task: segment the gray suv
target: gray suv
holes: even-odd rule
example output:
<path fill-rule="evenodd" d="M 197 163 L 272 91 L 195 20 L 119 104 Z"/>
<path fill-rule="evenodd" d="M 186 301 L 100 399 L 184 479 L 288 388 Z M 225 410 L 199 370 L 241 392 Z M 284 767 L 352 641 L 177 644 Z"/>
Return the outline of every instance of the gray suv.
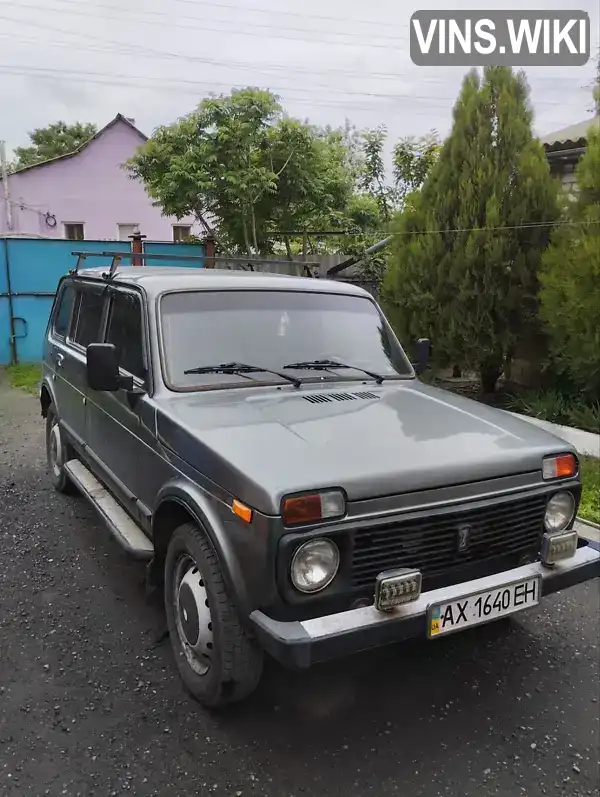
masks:
<path fill-rule="evenodd" d="M 92 502 L 118 541 L 134 556 L 147 560 L 148 586 L 163 590 L 169 633 L 178 669 L 188 690 L 207 707 L 244 699 L 259 683 L 265 652 L 294 668 L 416 636 L 431 640 L 537 605 L 547 594 L 600 575 L 600 548 L 572 530 L 581 492 L 577 454 L 567 443 L 512 415 L 423 384 L 372 296 L 358 287 L 327 280 L 208 269 L 127 267 L 74 270 L 59 285 L 45 340 L 41 406 L 46 421 L 48 466 L 55 489 L 66 492 L 76 488 Z"/>

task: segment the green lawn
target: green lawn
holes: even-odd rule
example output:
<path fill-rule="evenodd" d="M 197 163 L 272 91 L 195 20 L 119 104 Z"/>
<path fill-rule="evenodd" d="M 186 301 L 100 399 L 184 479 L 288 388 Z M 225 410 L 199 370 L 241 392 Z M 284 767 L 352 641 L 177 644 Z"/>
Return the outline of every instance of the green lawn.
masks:
<path fill-rule="evenodd" d="M 41 367 L 37 364 L 20 364 L 7 367 L 6 371 L 8 375 L 11 386 L 15 388 L 20 388 L 33 395 L 38 395 L 39 385 L 41 374 Z"/>
<path fill-rule="evenodd" d="M 582 458 L 581 463 L 581 473 L 583 485 L 583 493 L 578 515 L 582 518 L 600 525 L 600 460 L 591 458 Z"/>

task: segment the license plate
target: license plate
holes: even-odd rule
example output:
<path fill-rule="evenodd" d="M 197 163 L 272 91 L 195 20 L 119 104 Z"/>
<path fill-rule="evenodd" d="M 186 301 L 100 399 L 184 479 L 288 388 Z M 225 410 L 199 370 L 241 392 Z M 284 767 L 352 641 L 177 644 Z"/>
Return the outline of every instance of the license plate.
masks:
<path fill-rule="evenodd" d="M 490 590 L 482 591 L 445 602 L 429 605 L 427 612 L 428 638 L 435 638 L 506 616 L 538 604 L 540 600 L 541 577 L 539 575 L 527 579 L 509 583 Z"/>

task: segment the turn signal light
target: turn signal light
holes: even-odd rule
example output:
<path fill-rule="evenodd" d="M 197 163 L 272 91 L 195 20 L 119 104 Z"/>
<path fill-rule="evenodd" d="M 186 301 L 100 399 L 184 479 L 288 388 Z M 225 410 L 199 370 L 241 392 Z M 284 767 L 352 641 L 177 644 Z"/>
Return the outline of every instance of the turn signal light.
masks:
<path fill-rule="evenodd" d="M 234 499 L 232 503 L 232 512 L 245 522 L 250 523 L 252 519 L 252 509 L 246 505 L 236 499 Z"/>
<path fill-rule="evenodd" d="M 578 471 L 578 463 L 576 457 L 570 453 L 549 457 L 545 457 L 543 461 L 542 468 L 543 479 L 548 480 L 572 477 L 576 475 Z"/>
<path fill-rule="evenodd" d="M 322 492 L 291 497 L 284 499 L 282 507 L 282 516 L 286 525 L 302 524 L 311 523 L 344 516 L 346 510 L 344 494 L 338 490 Z"/>

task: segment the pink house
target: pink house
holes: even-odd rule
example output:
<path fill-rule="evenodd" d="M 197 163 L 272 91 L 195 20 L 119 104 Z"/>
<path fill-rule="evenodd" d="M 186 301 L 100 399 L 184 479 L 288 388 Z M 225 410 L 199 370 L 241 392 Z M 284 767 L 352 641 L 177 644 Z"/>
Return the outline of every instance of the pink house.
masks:
<path fill-rule="evenodd" d="M 135 127 L 134 121 L 118 114 L 115 118 L 75 152 L 24 168 L 7 176 L 8 196 L 0 180 L 0 234 L 12 234 L 70 239 L 75 240 L 92 239 L 127 240 L 136 226 L 149 240 L 181 241 L 191 234 L 201 234 L 200 230 L 191 218 L 179 220 L 162 215 L 160 208 L 154 206 L 141 183 L 131 179 L 122 166 L 148 138 Z"/>

